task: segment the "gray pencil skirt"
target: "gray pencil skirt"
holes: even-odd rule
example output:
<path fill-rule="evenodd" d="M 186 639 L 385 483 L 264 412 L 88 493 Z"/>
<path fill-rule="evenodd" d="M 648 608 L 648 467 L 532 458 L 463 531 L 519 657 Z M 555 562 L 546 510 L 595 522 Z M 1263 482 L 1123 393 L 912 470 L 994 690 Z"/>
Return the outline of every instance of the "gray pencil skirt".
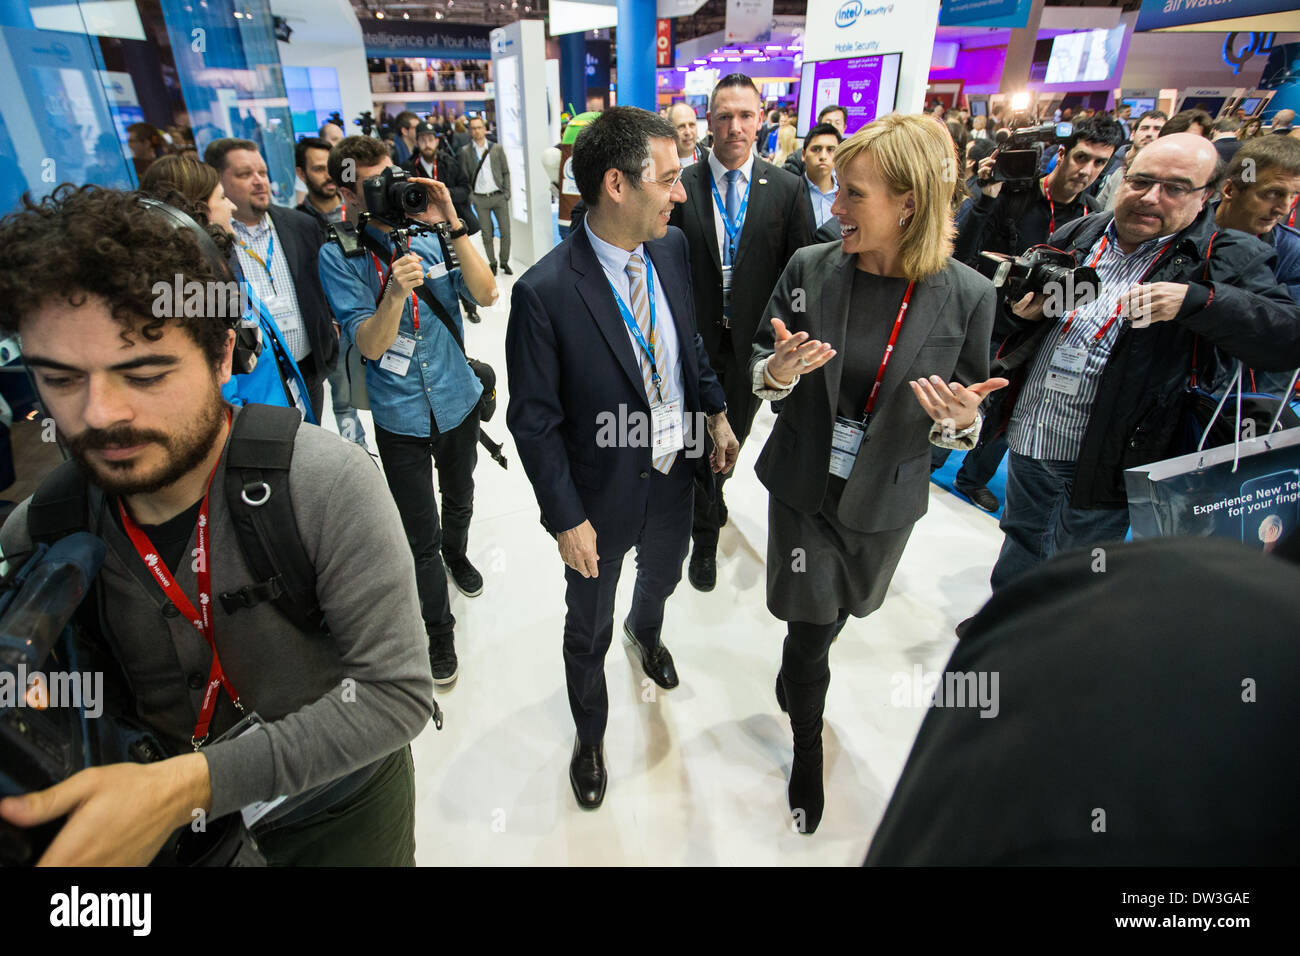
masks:
<path fill-rule="evenodd" d="M 767 607 L 780 620 L 824 625 L 835 623 L 841 608 L 860 618 L 877 610 L 883 600 L 915 523 L 887 531 L 864 533 L 847 528 L 836 517 L 843 483 L 833 478 L 818 513 L 810 515 L 799 512 L 769 494 L 767 561 Z"/>

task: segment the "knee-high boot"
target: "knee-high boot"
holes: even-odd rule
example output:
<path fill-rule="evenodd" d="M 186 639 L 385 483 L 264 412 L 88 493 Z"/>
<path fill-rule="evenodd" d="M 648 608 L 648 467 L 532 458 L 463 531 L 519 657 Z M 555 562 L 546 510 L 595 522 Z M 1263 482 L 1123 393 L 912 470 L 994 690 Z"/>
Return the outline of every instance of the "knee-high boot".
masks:
<path fill-rule="evenodd" d="M 824 704 L 830 679 L 829 670 L 825 676 L 811 683 L 795 682 L 783 673 L 782 680 L 793 736 L 793 762 L 788 789 L 788 800 L 795 824 L 801 833 L 813 834 L 821 821 L 824 805 L 822 733 Z"/>

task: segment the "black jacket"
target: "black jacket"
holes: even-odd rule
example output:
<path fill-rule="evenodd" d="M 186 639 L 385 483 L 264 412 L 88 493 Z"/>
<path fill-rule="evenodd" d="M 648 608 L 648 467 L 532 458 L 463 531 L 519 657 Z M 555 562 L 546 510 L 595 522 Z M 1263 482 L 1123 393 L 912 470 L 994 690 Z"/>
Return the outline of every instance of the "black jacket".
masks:
<path fill-rule="evenodd" d="M 1249 366 L 1267 371 L 1286 371 L 1300 366 L 1300 307 L 1272 274 L 1276 252 L 1254 237 L 1234 230 L 1217 230 L 1209 207 L 1190 225 L 1176 236 L 1149 274 L 1145 282 L 1179 282 L 1190 287 L 1177 318 L 1138 330 L 1124 323 L 1104 369 L 1077 460 L 1070 504 L 1076 508 L 1123 508 L 1127 506 L 1123 470 L 1182 454 L 1181 437 L 1195 338 L 1198 374 L 1203 382 L 1213 381 L 1217 368 L 1238 358 Z M 1113 213 L 1102 212 L 1076 220 L 1052 235 L 1050 243 L 1081 260 L 1114 219 Z M 1003 307 L 1002 319 L 1015 330 L 999 351 L 1003 356 L 1036 337 L 1040 348 L 1054 348 L 1054 320 L 1023 321 Z M 1018 391 L 1038 349 L 1014 371 L 1012 389 Z M 1016 400 L 1008 399 L 1005 414 L 1010 417 Z"/>
<path fill-rule="evenodd" d="M 305 378 L 323 377 L 333 365 L 338 353 L 338 337 L 334 330 L 333 316 L 320 283 L 318 268 L 318 254 L 322 241 L 319 223 L 310 216 L 282 206 L 270 205 L 268 212 L 284 250 L 294 283 L 296 296 L 315 362 L 308 361 L 308 369 L 304 369 Z"/>
<path fill-rule="evenodd" d="M 478 232 L 480 227 L 471 205 L 469 183 L 461 165 L 453 153 L 440 143 L 436 156 L 437 179 L 447 186 L 457 215 L 468 228 L 471 234 Z M 424 172 L 419 163 L 418 151 L 402 168 L 413 175 L 423 176 Z"/>
<path fill-rule="evenodd" d="M 974 268 L 979 268 L 980 253 L 984 251 L 1020 255 L 1031 246 L 1046 242 L 1053 229 L 1060 229 L 1065 224 L 1100 208 L 1095 198 L 1083 192 L 1070 204 L 1052 203 L 1044 196 L 1040 178 L 1031 188 L 1013 191 L 1005 184 L 996 197 L 983 192 L 970 207 L 956 237 L 953 257 Z"/>

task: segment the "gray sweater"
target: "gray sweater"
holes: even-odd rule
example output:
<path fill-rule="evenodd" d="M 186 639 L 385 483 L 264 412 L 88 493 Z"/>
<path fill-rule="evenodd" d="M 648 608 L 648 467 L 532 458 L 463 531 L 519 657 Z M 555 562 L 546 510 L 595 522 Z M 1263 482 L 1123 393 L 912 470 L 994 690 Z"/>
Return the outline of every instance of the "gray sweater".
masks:
<path fill-rule="evenodd" d="M 242 559 L 223 493 L 225 455 L 218 465 L 210 501 L 211 559 L 215 640 L 225 672 L 247 708 L 267 721 L 267 731 L 206 746 L 214 819 L 259 800 L 296 795 L 374 764 L 415 738 L 432 715 L 432 680 L 411 552 L 397 510 L 382 476 L 364 450 L 320 428 L 304 424 L 297 431 L 290 482 L 295 517 L 317 575 L 317 592 L 331 635 L 303 635 L 268 602 L 227 615 L 216 595 L 256 582 Z M 99 580 L 111 644 L 134 691 L 137 716 L 154 728 L 177 753 L 186 753 L 202 701 L 212 655 L 204 639 L 185 617 L 176 614 L 159 586 L 147 587 L 127 564 L 141 559 L 108 510 L 103 494 L 91 487 L 92 528 L 109 545 Z M 29 550 L 27 499 L 0 529 L 0 546 L 7 555 Z M 211 729 L 213 741 L 241 718 L 223 691 Z M 193 601 L 198 591 L 190 561 L 183 561 L 176 579 Z"/>

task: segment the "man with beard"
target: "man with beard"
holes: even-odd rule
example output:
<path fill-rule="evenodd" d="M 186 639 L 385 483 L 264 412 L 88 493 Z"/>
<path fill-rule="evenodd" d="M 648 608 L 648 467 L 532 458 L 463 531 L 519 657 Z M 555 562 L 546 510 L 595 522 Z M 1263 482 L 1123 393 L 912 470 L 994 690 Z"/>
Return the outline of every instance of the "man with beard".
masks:
<path fill-rule="evenodd" d="M 364 452 L 311 425 L 299 425 L 293 439 L 286 483 L 303 550 L 313 566 L 323 625 L 308 632 L 270 601 L 237 607 L 223 596 L 257 587 L 239 543 L 225 493 L 227 470 L 248 467 L 228 459 L 228 441 L 257 406 L 231 410 L 219 392 L 230 376 L 234 335 L 229 320 L 204 316 L 155 319 L 155 283 L 228 281 L 192 234 L 130 193 L 65 186 L 38 206 L 13 214 L 0 227 L 0 332 L 21 335 L 24 360 L 82 478 L 85 529 L 103 539 L 108 550 L 95 584 L 101 642 L 121 666 L 133 694 L 134 712 L 176 756 L 156 763 L 107 765 L 83 771 L 47 790 L 0 801 L 0 818 L 24 828 L 68 817 L 41 862 L 58 865 L 140 865 L 148 862 L 173 830 L 192 823 L 197 809 L 213 820 L 251 805 L 324 787 L 306 804 L 269 814 L 253 831 L 273 864 L 414 864 L 414 776 L 408 744 L 430 718 L 432 687 L 413 569 L 400 519 L 381 477 Z M 8 518 L 0 537 L 6 555 L 29 551 L 47 512 L 28 499 Z M 265 721 L 258 730 L 226 740 L 222 736 L 249 713 Z M 60 487 L 75 473 L 55 471 Z"/>
<path fill-rule="evenodd" d="M 218 171 L 226 196 L 237 206 L 231 221 L 236 240 L 236 252 L 246 278 L 268 308 L 307 384 L 313 412 L 319 422 L 323 411 L 324 380 L 338 353 L 338 335 L 316 270 L 321 237 L 317 223 L 300 212 L 272 205 L 266 164 L 253 141 L 223 137 L 207 145 L 203 160 Z"/>
<path fill-rule="evenodd" d="M 1054 232 L 1048 242 L 1098 271 L 1101 294 L 1067 313 L 1058 290 L 1050 296 L 1029 294 L 1012 305 L 1010 319 L 1018 330 L 1003 347 L 1005 355 L 1023 349 L 1032 356 L 1015 373 L 1013 407 L 1009 409 L 1007 499 L 1001 525 L 1006 537 L 990 580 L 995 592 L 1057 552 L 1123 539 L 1129 524 L 1123 470 L 1180 454 L 1185 392 L 1195 365 L 1198 377 L 1209 382 L 1221 357 L 1270 372 L 1300 367 L 1300 308 L 1272 273 L 1273 252 L 1252 235 L 1218 227 L 1206 202 L 1215 190 L 1218 154 L 1209 140 L 1194 134 L 1179 133 L 1157 139 L 1135 158 L 1118 193 L 1115 211 L 1081 218 Z"/>
<path fill-rule="evenodd" d="M 331 145 L 325 138 L 305 137 L 296 144 L 295 153 L 297 174 L 307 188 L 307 197 L 296 209 L 315 218 L 320 226 L 322 243 L 327 240 L 329 225 L 346 220 L 347 211 L 335 182 L 328 175 L 328 156 Z M 351 394 L 345 357 L 341 351 L 328 373 L 333 409 L 340 434 L 364 447 L 366 443 L 365 429 L 356 410 L 351 404 Z M 322 128 L 338 131 L 338 126 L 327 122 Z M 334 336 L 338 338 L 339 328 L 334 323 Z"/>
<path fill-rule="evenodd" d="M 456 213 L 472 236 L 479 231 L 478 222 L 472 211 L 469 196 L 469 181 L 456 158 L 445 145 L 437 126 L 429 122 L 423 122 L 417 128 L 417 148 L 403 168 L 413 176 L 437 180 L 447 185 Z M 470 299 L 461 297 L 461 303 L 468 321 L 478 324 L 481 320 L 476 304 Z"/>

